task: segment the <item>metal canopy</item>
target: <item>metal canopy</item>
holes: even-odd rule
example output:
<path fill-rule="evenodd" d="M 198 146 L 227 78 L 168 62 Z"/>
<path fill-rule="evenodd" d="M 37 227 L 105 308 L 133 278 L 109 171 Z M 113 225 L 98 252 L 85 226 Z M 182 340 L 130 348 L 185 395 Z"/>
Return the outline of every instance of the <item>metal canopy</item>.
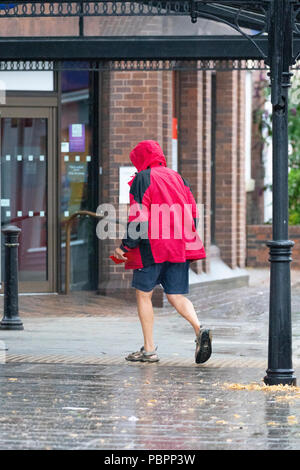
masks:
<path fill-rule="evenodd" d="M 268 35 L 271 25 L 271 18 L 275 0 L 190 0 L 142 1 L 126 0 L 78 1 L 66 0 L 44 1 L 33 0 L 26 2 L 18 0 L 14 2 L 3 0 L 0 4 L 0 19 L 19 18 L 77 17 L 79 22 L 77 41 L 75 37 L 39 37 L 39 43 L 36 42 L 36 37 L 17 37 L 0 39 L 0 55 L 4 60 L 23 59 L 33 60 L 40 58 L 51 60 L 80 58 L 85 59 L 108 59 L 141 59 L 197 59 L 265 59 L 268 63 Z M 94 17 L 115 17 L 118 16 L 136 17 L 141 16 L 190 16 L 193 23 L 202 18 L 222 23 L 232 28 L 239 36 L 230 35 L 190 37 L 174 37 L 94 37 L 84 36 L 83 18 Z M 300 6 L 298 0 L 285 0 L 290 5 L 293 18 L 293 59 L 296 60 L 300 51 L 300 15 Z"/>
<path fill-rule="evenodd" d="M 45 1 L 32 0 L 27 2 L 2 0 L 0 6 L 7 5 L 0 12 L 0 22 L 11 18 L 78 17 L 78 37 L 50 38 L 40 37 L 4 38 L 0 40 L 0 61 L 27 59 L 42 60 L 81 59 L 97 59 L 113 60 L 169 59 L 186 60 L 225 59 L 230 62 L 234 59 L 262 59 L 270 69 L 271 92 L 273 109 L 272 121 L 273 131 L 273 239 L 267 243 L 270 251 L 271 272 L 270 279 L 269 351 L 267 375 L 264 382 L 270 385 L 283 384 L 295 384 L 296 380 L 292 366 L 292 348 L 290 270 L 291 252 L 294 243 L 288 239 L 288 89 L 290 85 L 291 69 L 298 57 L 300 50 L 300 2 L 296 0 L 217 0 L 141 1 L 125 0 L 79 1 L 67 0 Z M 84 37 L 84 18 L 89 17 L 130 16 L 190 16 L 193 23 L 199 18 L 209 19 L 226 24 L 239 34 L 238 38 L 231 36 L 186 38 L 178 37 L 174 39 L 158 37 L 124 38 L 119 37 L 107 38 Z"/>
<path fill-rule="evenodd" d="M 14 2 L 3 0 L 0 4 L 0 20 L 12 18 L 49 18 L 53 17 L 78 18 L 78 37 L 40 37 L 37 44 L 36 37 L 7 37 L 0 40 L 0 56 L 5 60 L 23 59 L 34 60 L 41 57 L 46 60 L 73 59 L 109 59 L 192 59 L 263 59 L 268 62 L 268 34 L 270 30 L 272 11 L 275 0 L 191 0 L 167 1 L 102 0 L 78 1 L 66 0 L 44 1 L 33 0 L 26 2 L 18 0 Z M 84 36 L 84 18 L 93 17 L 115 17 L 118 16 L 136 17 L 141 16 L 190 16 L 193 23 L 202 18 L 222 23 L 232 28 L 239 36 L 230 35 L 187 37 L 96 37 Z M 293 17 L 293 59 L 296 60 L 300 51 L 300 21 L 299 15 L 300 7 L 298 0 L 285 0 L 291 7 L 291 13 Z"/>

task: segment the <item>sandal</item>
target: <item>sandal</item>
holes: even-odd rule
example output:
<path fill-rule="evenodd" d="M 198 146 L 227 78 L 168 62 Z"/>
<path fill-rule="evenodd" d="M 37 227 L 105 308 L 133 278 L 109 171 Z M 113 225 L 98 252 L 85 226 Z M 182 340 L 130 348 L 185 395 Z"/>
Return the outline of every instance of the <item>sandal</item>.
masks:
<path fill-rule="evenodd" d="M 212 335 L 210 330 L 208 329 L 200 329 L 200 331 L 195 341 L 196 342 L 195 361 L 197 364 L 206 362 L 210 357 L 212 353 Z"/>
<path fill-rule="evenodd" d="M 127 361 L 136 362 L 158 362 L 159 358 L 156 352 L 157 348 L 153 351 L 149 352 L 144 350 L 144 346 L 138 351 L 134 352 L 130 354 L 125 358 Z"/>

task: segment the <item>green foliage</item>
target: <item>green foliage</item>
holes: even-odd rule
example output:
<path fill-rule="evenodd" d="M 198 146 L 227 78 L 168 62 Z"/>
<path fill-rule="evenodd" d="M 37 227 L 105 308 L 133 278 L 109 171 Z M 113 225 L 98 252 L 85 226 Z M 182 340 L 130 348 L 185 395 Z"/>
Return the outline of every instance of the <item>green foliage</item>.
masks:
<path fill-rule="evenodd" d="M 289 105 L 289 141 L 290 145 L 289 158 L 289 166 L 290 170 L 289 175 L 289 225 L 296 225 L 300 224 L 300 78 L 297 71 L 292 82 L 292 86 L 290 94 Z"/>
<path fill-rule="evenodd" d="M 288 180 L 289 178 L 289 225 L 296 225 L 300 224 L 300 168 L 292 168 L 289 173 Z"/>

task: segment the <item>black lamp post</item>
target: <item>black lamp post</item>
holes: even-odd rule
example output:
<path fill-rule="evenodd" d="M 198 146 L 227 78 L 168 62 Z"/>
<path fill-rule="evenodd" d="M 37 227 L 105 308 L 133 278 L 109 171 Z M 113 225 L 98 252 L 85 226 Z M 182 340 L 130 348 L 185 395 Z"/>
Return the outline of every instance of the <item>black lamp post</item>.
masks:
<path fill-rule="evenodd" d="M 295 242 L 288 240 L 288 106 L 288 89 L 290 85 L 290 76 L 289 69 L 292 64 L 293 58 L 292 5 L 290 1 L 282 0 L 273 0 L 271 15 L 271 22 L 269 34 L 269 59 L 272 94 L 273 116 L 273 240 L 266 243 L 270 250 L 270 260 L 271 264 L 270 281 L 269 345 L 267 374 L 264 380 L 266 384 L 271 385 L 283 384 L 296 385 L 292 362 L 291 296 L 290 275 L 291 250 Z"/>

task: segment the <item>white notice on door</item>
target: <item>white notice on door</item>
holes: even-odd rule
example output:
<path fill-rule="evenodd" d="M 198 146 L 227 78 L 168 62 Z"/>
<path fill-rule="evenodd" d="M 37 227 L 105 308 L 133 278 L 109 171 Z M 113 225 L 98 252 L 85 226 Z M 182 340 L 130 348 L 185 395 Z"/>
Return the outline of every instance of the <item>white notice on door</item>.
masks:
<path fill-rule="evenodd" d="M 9 207 L 10 205 L 10 199 L 1 199 L 1 207 Z"/>
<path fill-rule="evenodd" d="M 72 124 L 72 137 L 82 137 L 82 130 L 83 128 L 82 124 Z"/>
<path fill-rule="evenodd" d="M 64 153 L 68 153 L 69 151 L 69 142 L 61 142 L 61 152 Z"/>
<path fill-rule="evenodd" d="M 122 204 L 129 204 L 130 201 L 129 196 L 129 192 L 130 188 L 128 184 L 128 183 L 132 178 L 134 175 L 136 171 L 135 167 L 131 166 L 123 166 L 119 168 L 119 203 Z"/>

